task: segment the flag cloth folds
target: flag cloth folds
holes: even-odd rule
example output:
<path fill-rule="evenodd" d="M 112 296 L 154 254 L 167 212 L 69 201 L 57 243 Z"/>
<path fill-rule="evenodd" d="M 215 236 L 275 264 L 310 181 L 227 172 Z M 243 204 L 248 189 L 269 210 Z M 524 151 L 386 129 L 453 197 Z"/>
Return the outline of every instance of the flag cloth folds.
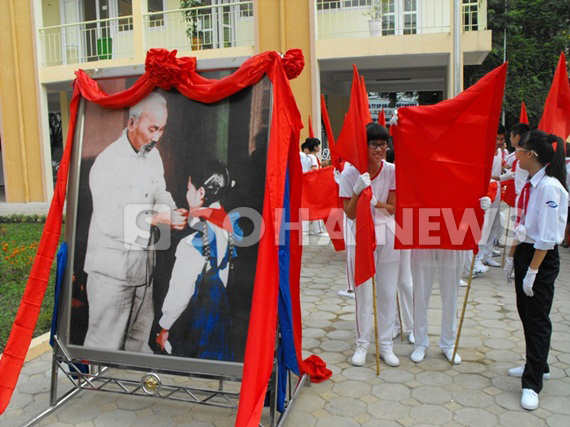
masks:
<path fill-rule="evenodd" d="M 357 168 L 361 174 L 367 172 L 368 166 L 368 152 L 366 132 L 366 125 L 369 121 L 370 114 L 367 102 L 364 99 L 366 92 L 355 65 L 353 65 L 353 78 L 349 108 L 339 138 L 335 147 L 339 156 L 347 161 Z M 372 197 L 372 190 L 368 187 L 360 195 L 357 206 L 355 239 L 356 243 L 355 252 L 355 282 L 357 286 L 363 283 L 375 274 L 374 250 L 375 246 L 375 235 L 373 221 L 369 205 Z"/>
<path fill-rule="evenodd" d="M 560 56 L 558 64 L 549 93 L 546 100 L 542 116 L 538 128 L 550 134 L 554 134 L 560 137 L 565 141 L 570 134 L 570 86 L 568 80 L 568 75 L 566 67 L 566 60 L 563 51 Z"/>
<path fill-rule="evenodd" d="M 308 119 L 308 126 L 309 138 L 313 138 L 315 137 L 314 134 L 311 117 L 309 114 Z"/>
<path fill-rule="evenodd" d="M 378 118 L 378 122 L 381 126 L 386 127 L 385 113 L 384 108 L 383 106 L 380 114 Z"/>
<path fill-rule="evenodd" d="M 503 97 L 507 67 L 506 63 L 493 70 L 472 86 L 454 98 L 429 106 L 419 106 L 403 108 L 398 111 L 398 125 L 394 127 L 395 150 L 398 154 L 398 166 L 396 170 L 396 249 L 431 248 L 465 250 L 475 250 L 480 239 L 484 213 L 480 208 L 479 198 L 485 196 L 488 188 L 495 149 L 496 136 Z"/>
<path fill-rule="evenodd" d="M 520 114 L 519 123 L 529 124 L 529 121 L 527 113 L 526 108 L 524 101 L 522 101 L 521 106 L 521 110 Z"/>

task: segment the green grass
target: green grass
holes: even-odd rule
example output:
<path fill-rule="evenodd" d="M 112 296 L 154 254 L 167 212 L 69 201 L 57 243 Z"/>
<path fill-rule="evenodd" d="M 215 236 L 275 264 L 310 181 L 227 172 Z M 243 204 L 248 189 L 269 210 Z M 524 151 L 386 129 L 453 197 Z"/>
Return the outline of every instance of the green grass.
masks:
<path fill-rule="evenodd" d="M 21 300 L 42 233 L 44 224 L 33 221 L 20 223 L 10 222 L 0 222 L 0 353 L 3 351 L 11 330 L 14 319 L 20 305 Z M 34 333 L 34 338 L 50 330 L 52 313 L 56 264 L 55 260 L 51 272 L 49 284 L 45 294 L 37 324 Z"/>

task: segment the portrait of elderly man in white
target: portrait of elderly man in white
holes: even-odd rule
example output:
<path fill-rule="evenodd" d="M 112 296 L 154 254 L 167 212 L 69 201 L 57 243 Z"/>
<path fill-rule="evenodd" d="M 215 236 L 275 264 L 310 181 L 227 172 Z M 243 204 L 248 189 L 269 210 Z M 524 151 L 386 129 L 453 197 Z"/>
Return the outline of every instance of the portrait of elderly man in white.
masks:
<path fill-rule="evenodd" d="M 156 145 L 162 136 L 168 117 L 166 98 L 156 92 L 152 92 L 142 101 L 130 108 L 128 122 L 120 137 L 108 146 L 97 156 L 89 175 L 89 185 L 92 197 L 93 210 L 89 229 L 84 270 L 88 275 L 86 288 L 89 311 L 88 329 L 83 346 L 95 348 L 151 353 L 148 341 L 154 315 L 153 310 L 151 275 L 154 266 L 149 260 L 153 250 L 149 245 L 148 237 L 151 225 L 166 224 L 173 228 L 183 229 L 186 223 L 184 210 L 178 210 L 170 193 L 166 189 L 162 159 Z"/>

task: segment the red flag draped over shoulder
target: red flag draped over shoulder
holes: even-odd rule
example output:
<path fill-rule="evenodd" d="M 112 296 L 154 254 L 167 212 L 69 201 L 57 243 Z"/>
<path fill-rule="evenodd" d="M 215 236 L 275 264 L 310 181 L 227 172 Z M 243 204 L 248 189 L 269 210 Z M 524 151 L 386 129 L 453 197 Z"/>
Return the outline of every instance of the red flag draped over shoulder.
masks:
<path fill-rule="evenodd" d="M 524 101 L 522 101 L 521 106 L 521 110 L 520 114 L 519 123 L 529 124 L 529 121 L 527 113 L 526 108 Z"/>
<path fill-rule="evenodd" d="M 260 241 L 259 252 L 266 256 L 258 258 L 239 405 L 236 426 L 257 426 L 261 415 L 266 389 L 272 368 L 277 311 L 279 270 L 275 231 L 280 229 L 280 217 L 275 217 L 275 211 L 283 206 L 288 159 L 292 143 L 296 154 L 302 122 L 288 80 L 297 77 L 304 69 L 304 59 L 300 49 L 290 49 L 283 58 L 276 52 L 265 52 L 249 59 L 234 73 L 219 80 L 205 78 L 196 73 L 196 57 L 176 58 L 176 52 L 163 49 L 151 49 L 147 54 L 144 73 L 132 87 L 122 92 L 109 95 L 100 89 L 97 83 L 81 70 L 77 72 L 71 104 L 70 124 L 54 194 L 38 250 L 19 309 L 0 363 L 0 414 L 6 409 L 17 382 L 39 313 L 61 231 L 63 209 L 66 193 L 70 156 L 72 151 L 77 113 L 81 97 L 106 108 L 123 108 L 135 105 L 144 98 L 156 87 L 168 90 L 174 87 L 188 98 L 205 103 L 216 102 L 256 83 L 267 74 L 273 85 L 273 110 L 267 164 L 263 218 L 267 229 Z"/>
<path fill-rule="evenodd" d="M 395 148 L 398 158 L 396 200 L 396 249 L 430 248 L 475 250 L 480 239 L 484 213 L 480 208 L 479 198 L 486 195 L 490 178 L 507 68 L 506 63 L 489 73 L 478 82 L 454 98 L 431 106 L 406 107 L 398 110 L 398 125 L 394 127 Z"/>
<path fill-rule="evenodd" d="M 339 137 L 335 147 L 338 155 L 356 167 L 361 174 L 367 172 L 368 162 L 368 153 L 366 131 L 366 125 L 370 115 L 367 103 L 364 109 L 365 100 L 363 100 L 365 89 L 361 83 L 356 66 L 353 66 L 353 78 L 349 108 Z M 373 252 L 376 244 L 374 226 L 370 209 L 370 203 L 372 196 L 372 190 L 368 188 L 360 194 L 357 206 L 355 238 L 356 242 L 355 267 L 355 283 L 359 286 L 375 274 L 375 266 Z"/>
<path fill-rule="evenodd" d="M 546 100 L 542 116 L 538 128 L 550 134 L 554 134 L 560 137 L 565 141 L 570 134 L 570 86 L 568 80 L 568 75 L 566 67 L 566 60 L 563 51 L 560 56 L 558 64 L 549 93 Z"/>

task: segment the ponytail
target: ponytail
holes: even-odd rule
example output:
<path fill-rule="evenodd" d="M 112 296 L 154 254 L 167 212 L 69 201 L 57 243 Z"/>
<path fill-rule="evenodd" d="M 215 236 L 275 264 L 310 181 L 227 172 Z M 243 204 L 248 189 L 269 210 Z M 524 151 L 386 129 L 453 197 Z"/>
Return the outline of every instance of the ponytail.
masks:
<path fill-rule="evenodd" d="M 547 175 L 557 178 L 565 189 L 568 191 L 567 182 L 567 172 L 565 160 L 564 145 L 564 141 L 559 137 L 553 134 L 548 134 L 547 140 L 551 145 L 554 153 L 551 161 L 547 166 L 545 171 Z"/>

